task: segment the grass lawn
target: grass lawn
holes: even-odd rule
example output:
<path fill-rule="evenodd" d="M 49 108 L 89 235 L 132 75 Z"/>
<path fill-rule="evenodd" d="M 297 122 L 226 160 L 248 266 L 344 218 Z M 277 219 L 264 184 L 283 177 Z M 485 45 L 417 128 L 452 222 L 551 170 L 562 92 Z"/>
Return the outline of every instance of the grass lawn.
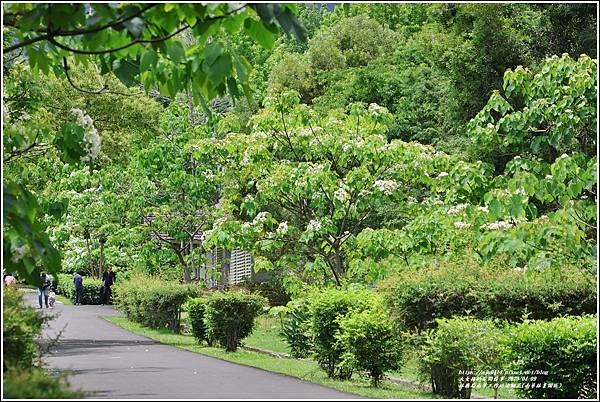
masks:
<path fill-rule="evenodd" d="M 263 354 L 249 351 L 241 350 L 234 352 L 226 352 L 219 348 L 198 345 L 192 336 L 187 335 L 175 334 L 167 330 L 160 330 L 148 328 L 132 322 L 123 317 L 108 316 L 103 318 L 138 335 L 144 336 L 162 343 L 220 359 L 298 378 L 345 392 L 373 398 L 383 399 L 387 398 L 404 399 L 428 399 L 437 398 L 437 396 L 429 392 L 415 390 L 404 388 L 395 383 L 385 382 L 378 388 L 371 387 L 367 379 L 356 377 L 349 381 L 330 380 L 314 361 L 293 359 L 277 358 Z M 272 340 L 258 342 L 264 346 L 276 343 Z M 259 325 L 255 334 L 254 341 L 261 330 Z M 259 347 L 255 342 L 247 342 L 248 345 Z M 267 328 L 263 330 L 272 334 L 272 329 Z"/>
<path fill-rule="evenodd" d="M 280 334 L 280 324 L 278 320 L 267 316 L 261 316 L 256 319 L 254 330 L 252 334 L 243 340 L 243 344 L 248 346 L 276 352 L 289 354 L 290 350 L 288 345 Z"/>

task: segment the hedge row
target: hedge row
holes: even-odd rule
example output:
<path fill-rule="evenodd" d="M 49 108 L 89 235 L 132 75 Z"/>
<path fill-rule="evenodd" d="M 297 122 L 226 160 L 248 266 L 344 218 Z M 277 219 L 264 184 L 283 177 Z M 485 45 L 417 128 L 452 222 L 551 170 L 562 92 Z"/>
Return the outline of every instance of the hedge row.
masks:
<path fill-rule="evenodd" d="M 153 328 L 168 328 L 176 332 L 180 330 L 182 305 L 190 297 L 198 296 L 200 289 L 197 285 L 184 285 L 159 279 L 137 276 L 128 281 L 118 282 L 113 286 L 113 294 L 116 308 L 125 313 L 128 319 Z"/>
<path fill-rule="evenodd" d="M 84 277 L 83 284 L 83 290 L 81 302 L 82 304 L 91 305 L 97 305 L 101 304 L 102 280 L 96 278 Z M 74 277 L 71 275 L 60 274 L 58 277 L 58 284 L 55 286 L 57 294 L 62 295 L 70 299 L 74 304 L 76 296 L 74 282 Z M 112 297 L 108 302 L 108 303 L 112 303 Z"/>
<path fill-rule="evenodd" d="M 408 329 L 422 329 L 435 327 L 436 318 L 447 318 L 467 315 L 482 319 L 489 318 L 503 319 L 512 322 L 521 322 L 525 316 L 538 320 L 549 319 L 562 315 L 575 315 L 592 314 L 596 312 L 597 299 L 596 278 L 592 274 L 577 269 L 565 267 L 559 270 L 531 271 L 521 272 L 510 269 L 494 267 L 483 267 L 474 261 L 448 261 L 419 271 L 408 270 L 384 282 L 381 287 L 384 293 L 387 307 L 396 320 Z"/>
<path fill-rule="evenodd" d="M 330 378 L 349 379 L 355 371 L 367 372 L 373 384 L 377 386 L 386 371 L 398 369 L 402 362 L 402 348 L 399 336 L 377 298 L 373 293 L 362 290 L 323 289 L 311 293 L 304 299 L 295 299 L 288 304 L 283 323 L 282 333 L 290 347 L 293 356 L 298 357 L 314 356 Z"/>
<path fill-rule="evenodd" d="M 187 302 L 186 307 L 194 336 L 199 342 L 205 341 L 210 345 L 216 342 L 228 351 L 235 351 L 245 337 L 251 334 L 254 326 L 254 320 L 263 310 L 267 304 L 267 300 L 261 296 L 238 292 L 229 291 L 210 294 L 209 298 L 196 298 Z"/>
<path fill-rule="evenodd" d="M 597 316 L 578 317 L 561 317 L 548 321 L 538 321 L 528 320 L 520 324 L 499 326 L 497 321 L 475 319 L 464 317 L 438 320 L 438 329 L 428 331 L 421 352 L 421 371 L 428 376 L 435 392 L 448 397 L 469 398 L 471 389 L 468 385 L 474 380 L 472 373 L 483 370 L 500 370 L 507 374 L 486 385 L 493 388 L 514 381 L 508 373 L 521 373 L 515 387 L 517 394 L 529 399 L 570 399 L 581 398 L 590 399 L 595 396 L 597 385 L 597 336 Z"/>

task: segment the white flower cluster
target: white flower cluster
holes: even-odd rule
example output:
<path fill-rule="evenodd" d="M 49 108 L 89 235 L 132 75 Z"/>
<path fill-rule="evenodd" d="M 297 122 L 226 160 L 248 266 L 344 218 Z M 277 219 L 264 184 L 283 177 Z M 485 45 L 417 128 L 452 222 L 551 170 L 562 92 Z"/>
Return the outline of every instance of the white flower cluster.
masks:
<path fill-rule="evenodd" d="M 307 230 L 310 231 L 317 231 L 321 229 L 321 222 L 318 220 L 311 220 L 307 226 Z"/>
<path fill-rule="evenodd" d="M 484 206 L 481 206 L 476 209 L 481 212 L 488 213 L 489 211 L 488 207 Z"/>
<path fill-rule="evenodd" d="M 447 177 L 449 174 L 446 172 L 440 172 L 438 176 L 437 176 L 438 178 Z"/>
<path fill-rule="evenodd" d="M 465 229 L 471 227 L 471 224 L 465 222 L 457 221 L 458 222 L 454 222 L 454 227 L 458 229 Z"/>
<path fill-rule="evenodd" d="M 212 170 L 208 169 L 202 173 L 205 178 L 209 180 L 213 179 L 215 176 Z"/>
<path fill-rule="evenodd" d="M 553 178 L 553 176 L 551 175 L 546 175 L 545 178 L 547 180 L 552 180 Z"/>
<path fill-rule="evenodd" d="M 349 200 L 350 196 L 346 189 L 342 187 L 340 187 L 333 194 L 335 198 L 342 202 L 347 202 L 345 201 Z"/>
<path fill-rule="evenodd" d="M 99 156 L 101 147 L 101 140 L 97 130 L 94 126 L 92 118 L 80 109 L 74 108 L 70 111 L 77 116 L 78 123 L 84 130 L 83 142 L 84 141 L 83 147 L 86 152 L 87 153 L 80 158 L 82 162 L 88 162 L 95 159 Z"/>
<path fill-rule="evenodd" d="M 449 215 L 453 215 L 461 213 L 464 209 L 466 209 L 468 205 L 466 204 L 459 204 L 449 208 L 447 212 Z"/>
<path fill-rule="evenodd" d="M 496 230 L 501 229 L 499 230 L 507 229 L 511 228 L 513 226 L 510 222 L 504 221 L 496 221 L 498 222 L 488 223 L 490 224 L 485 224 L 480 227 L 481 229 Z"/>
<path fill-rule="evenodd" d="M 383 107 L 375 103 L 371 103 L 368 108 L 369 113 L 374 116 L 378 116 L 386 112 L 387 110 Z"/>
<path fill-rule="evenodd" d="M 252 222 L 252 225 L 255 225 L 261 222 L 262 222 L 266 221 L 268 213 L 263 211 L 264 212 L 260 212 L 257 214 Z"/>
<path fill-rule="evenodd" d="M 374 184 L 379 190 L 381 192 L 385 194 L 386 195 L 392 195 L 393 193 L 399 186 L 397 182 L 393 180 L 376 180 Z"/>
<path fill-rule="evenodd" d="M 437 199 L 432 203 L 435 205 L 444 205 L 444 202 L 441 200 Z"/>
<path fill-rule="evenodd" d="M 417 202 L 417 201 L 414 197 L 410 196 L 407 197 L 407 201 L 409 204 L 413 204 Z"/>
<path fill-rule="evenodd" d="M 524 188 L 518 188 L 515 192 L 516 195 L 526 195 L 526 192 Z"/>
<path fill-rule="evenodd" d="M 288 225 L 287 221 L 284 221 L 279 224 L 276 230 L 277 233 L 280 234 L 286 234 L 288 231 Z"/>

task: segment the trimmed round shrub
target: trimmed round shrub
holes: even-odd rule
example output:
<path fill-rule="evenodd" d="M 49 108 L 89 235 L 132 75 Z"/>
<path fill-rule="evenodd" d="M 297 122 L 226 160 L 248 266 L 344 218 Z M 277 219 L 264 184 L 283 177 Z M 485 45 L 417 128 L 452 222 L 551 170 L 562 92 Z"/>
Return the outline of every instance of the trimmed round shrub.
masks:
<path fill-rule="evenodd" d="M 217 342 L 227 351 L 235 351 L 245 337 L 251 334 L 254 324 L 254 320 L 263 310 L 267 303 L 266 299 L 261 296 L 237 292 L 228 291 L 215 293 L 209 296 L 205 304 L 205 323 L 208 338 Z"/>
<path fill-rule="evenodd" d="M 381 311 L 372 311 L 352 312 L 339 320 L 340 331 L 336 334 L 336 338 L 343 351 L 341 366 L 348 366 L 355 370 L 368 372 L 372 385 L 378 386 L 386 370 L 397 370 L 401 367 L 402 355 L 401 343 L 387 315 Z"/>
<path fill-rule="evenodd" d="M 564 317 L 556 318 L 550 321 L 527 321 L 512 329 L 504 344 L 504 357 L 509 368 L 514 371 L 525 372 L 531 371 L 538 372 L 548 372 L 537 376 L 536 382 L 541 383 L 541 387 L 531 387 L 517 388 L 517 392 L 522 396 L 528 399 L 574 399 L 578 398 L 593 399 L 597 396 L 597 316 L 585 316 L 583 317 Z"/>
<path fill-rule="evenodd" d="M 468 259 L 458 261 L 441 261 L 435 266 L 428 267 L 419 271 L 407 270 L 383 283 L 380 288 L 384 294 L 387 307 L 397 322 L 409 329 L 423 329 L 435 327 L 437 318 L 450 318 L 454 316 L 472 316 L 479 319 L 492 318 L 504 319 L 510 322 L 522 322 L 525 317 L 532 319 L 549 319 L 562 315 L 573 315 L 592 314 L 596 312 L 597 298 L 597 281 L 594 275 L 578 269 L 569 267 L 539 271 L 520 272 L 503 266 L 481 266 L 478 262 Z"/>
<path fill-rule="evenodd" d="M 343 350 L 335 336 L 339 329 L 339 320 L 352 311 L 366 311 L 372 303 L 372 296 L 369 292 L 359 290 L 353 291 L 337 289 L 327 289 L 314 292 L 309 298 L 310 302 L 310 314 L 309 325 L 313 348 L 320 367 L 325 370 L 330 378 L 349 379 L 352 375 L 352 368 L 347 366 L 340 367 Z"/>
<path fill-rule="evenodd" d="M 309 302 L 305 299 L 296 299 L 288 303 L 286 312 L 283 319 L 282 328 L 282 334 L 290 348 L 291 355 L 296 358 L 304 358 L 309 356 L 312 351 L 312 346 L 309 325 L 310 317 Z"/>
<path fill-rule="evenodd" d="M 205 322 L 206 298 L 195 298 L 187 301 L 184 307 L 188 314 L 188 318 L 192 328 L 193 335 L 199 344 L 206 340 L 210 345 L 210 342 L 207 336 L 207 332 Z"/>
<path fill-rule="evenodd" d="M 167 328 L 176 332 L 180 331 L 182 304 L 186 302 L 189 297 L 193 297 L 199 294 L 200 289 L 196 284 L 184 285 L 159 279 L 140 276 L 136 276 L 125 282 L 117 282 L 113 287 L 116 308 L 124 313 L 131 320 L 152 328 Z"/>
<path fill-rule="evenodd" d="M 429 330 L 424 334 L 425 338 L 420 352 L 421 364 L 420 370 L 423 377 L 429 379 L 434 393 L 447 397 L 469 399 L 471 394 L 472 373 L 479 370 L 490 369 L 498 369 L 500 348 L 503 332 L 492 320 L 479 320 L 468 317 L 457 317 L 459 318 L 437 320 L 438 325 L 435 330 Z"/>

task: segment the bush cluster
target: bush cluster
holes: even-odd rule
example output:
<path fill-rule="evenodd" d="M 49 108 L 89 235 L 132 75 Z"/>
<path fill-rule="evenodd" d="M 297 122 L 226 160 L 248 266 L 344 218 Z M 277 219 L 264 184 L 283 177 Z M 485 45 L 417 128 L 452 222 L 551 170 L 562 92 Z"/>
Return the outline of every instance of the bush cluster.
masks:
<path fill-rule="evenodd" d="M 520 322 L 525 317 L 538 320 L 549 319 L 562 315 L 595 314 L 597 302 L 596 278 L 591 274 L 577 269 L 565 267 L 559 270 L 531 271 L 521 272 L 501 267 L 480 266 L 476 261 L 446 261 L 419 271 L 406 270 L 397 276 L 386 281 L 381 287 L 384 293 L 387 307 L 398 322 L 410 329 L 423 329 L 435 327 L 437 318 L 446 318 L 469 315 L 479 319 L 492 318 L 504 319 L 510 322 Z"/>
<path fill-rule="evenodd" d="M 206 306 L 206 298 L 193 298 L 186 302 L 183 308 L 188 314 L 188 319 L 191 325 L 192 329 L 192 333 L 196 340 L 200 343 L 207 341 L 210 346 L 211 342 L 207 335 L 206 325 L 204 321 Z"/>
<path fill-rule="evenodd" d="M 310 356 L 312 349 L 312 345 L 309 330 L 309 321 L 310 317 L 309 304 L 308 300 L 304 299 L 294 299 L 288 303 L 283 319 L 281 333 L 290 347 L 291 355 L 296 358 L 304 358 Z"/>
<path fill-rule="evenodd" d="M 240 292 L 226 291 L 211 294 L 206 301 L 204 309 L 204 320 L 206 335 L 210 342 L 216 342 L 227 351 L 235 351 L 240 344 L 242 339 L 251 334 L 254 324 L 254 319 L 263 312 L 263 310 L 267 305 L 267 301 L 264 297 Z M 199 317 L 194 317 L 191 322 L 199 320 Z"/>
<path fill-rule="evenodd" d="M 511 370 L 524 372 L 533 370 L 548 371 L 547 375 L 538 376 L 538 381 L 551 384 L 557 384 L 557 388 L 547 387 L 518 389 L 519 394 L 528 399 L 574 399 L 578 398 L 591 399 L 597 396 L 596 392 L 597 386 L 597 316 L 584 316 L 582 317 L 561 317 L 548 321 L 528 321 L 514 328 L 510 333 L 505 342 L 505 360 Z"/>
<path fill-rule="evenodd" d="M 83 289 L 81 303 L 88 305 L 97 305 L 101 304 L 102 280 L 100 279 L 89 277 L 84 277 L 83 284 Z M 72 275 L 66 275 L 62 274 L 58 276 L 58 282 L 55 286 L 57 294 L 65 296 L 74 303 L 76 295 L 75 290 L 74 279 Z M 111 299 L 106 302 L 112 303 L 112 295 Z"/>
<path fill-rule="evenodd" d="M 22 293 L 13 287 L 4 287 L 2 292 L 3 304 L 3 398 L 18 399 L 60 399 L 81 397 L 78 392 L 68 391 L 63 378 L 55 378 L 49 375 L 42 369 L 37 367 L 40 350 L 35 340 L 41 332 L 44 324 L 50 317 L 42 315 L 32 308 L 24 305 Z"/>
<path fill-rule="evenodd" d="M 200 290 L 197 285 L 184 285 L 153 278 L 141 276 L 137 276 L 128 281 L 118 282 L 114 285 L 114 300 L 117 309 L 125 313 L 128 319 L 153 328 L 166 328 L 178 332 L 180 328 L 182 306 L 189 297 L 197 296 Z"/>
<path fill-rule="evenodd" d="M 545 398 L 556 399 L 593 398 L 597 388 L 596 347 L 596 336 L 597 318 L 593 316 L 576 317 L 559 317 L 549 321 L 539 320 L 528 320 L 522 323 L 500 326 L 499 321 L 479 320 L 468 317 L 459 317 L 451 319 L 439 319 L 437 329 L 427 331 L 421 350 L 421 370 L 431 381 L 434 392 L 449 397 L 469 398 L 471 388 L 466 385 L 473 381 L 472 375 L 463 373 L 474 373 L 480 370 L 503 370 L 507 373 L 522 373 L 521 377 L 529 377 L 515 384 L 518 393 L 527 398 L 538 399 Z M 505 374 L 492 383 L 486 384 L 491 388 L 515 380 Z"/>
<path fill-rule="evenodd" d="M 433 392 L 449 397 L 466 399 L 470 398 L 471 391 L 472 375 L 460 375 L 460 371 L 471 372 L 487 369 L 499 369 L 495 365 L 498 361 L 499 346 L 502 332 L 492 320 L 479 320 L 468 317 L 458 317 L 451 319 L 439 319 L 437 328 L 426 332 L 420 355 L 421 369 L 422 376 L 428 376 L 431 381 Z"/>
<path fill-rule="evenodd" d="M 373 293 L 365 290 L 319 289 L 308 294 L 306 298 L 293 300 L 288 304 L 283 321 L 282 333 L 291 350 L 294 357 L 303 357 L 314 356 L 322 369 L 332 378 L 349 379 L 355 371 L 364 372 L 371 378 L 372 385 L 377 386 L 383 378 L 385 371 L 399 369 L 402 358 L 402 350 L 400 337 L 389 317 L 383 310 L 382 305 Z"/>

